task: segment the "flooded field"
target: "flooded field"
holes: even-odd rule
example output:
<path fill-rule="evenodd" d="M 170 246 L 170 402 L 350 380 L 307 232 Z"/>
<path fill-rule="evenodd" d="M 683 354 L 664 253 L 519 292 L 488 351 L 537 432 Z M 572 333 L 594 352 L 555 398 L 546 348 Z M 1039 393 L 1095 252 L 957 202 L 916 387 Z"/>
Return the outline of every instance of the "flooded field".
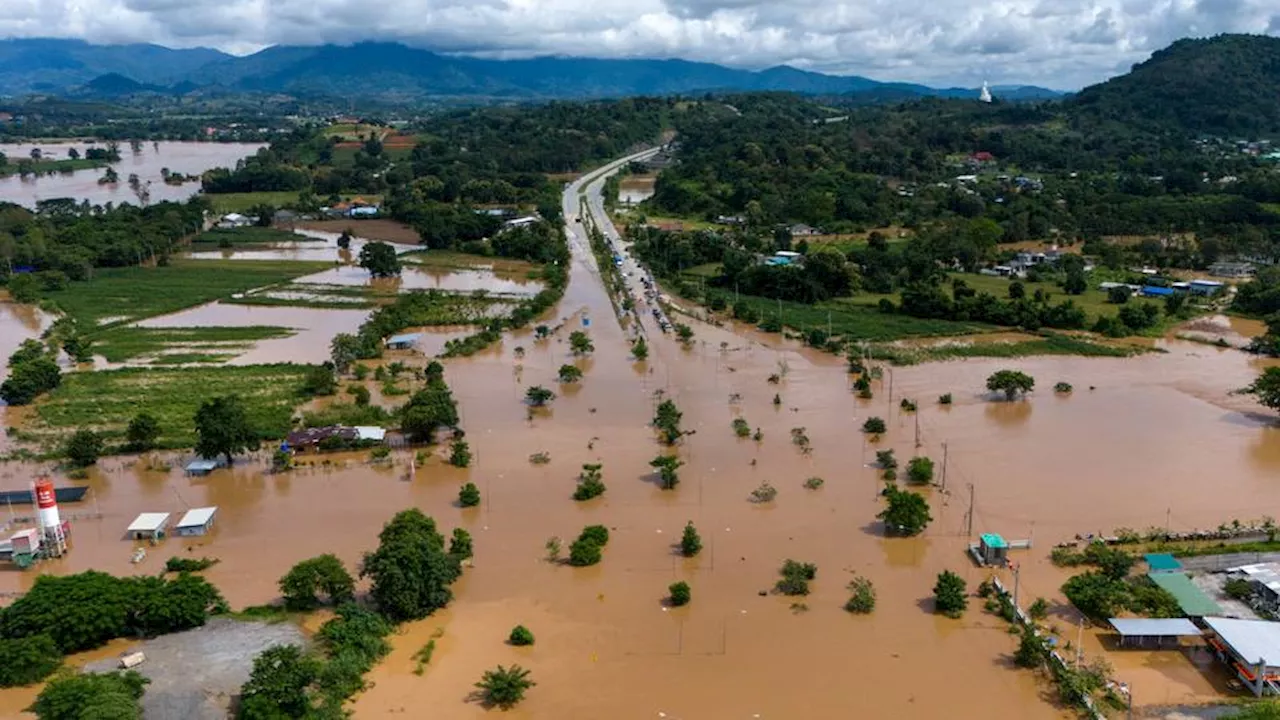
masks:
<path fill-rule="evenodd" d="M 399 277 L 373 279 L 364 268 L 353 266 L 344 266 L 298 279 L 303 282 L 344 286 L 364 286 L 390 288 L 401 290 L 437 290 L 454 293 L 468 293 L 482 291 L 491 295 L 521 298 L 536 295 L 543 287 L 541 283 L 518 274 L 498 272 L 487 268 L 473 268 L 467 269 L 406 265 Z"/>
<path fill-rule="evenodd" d="M 653 196 L 656 176 L 627 176 L 620 181 L 618 199 L 621 204 L 628 205 L 637 204 Z"/>
<path fill-rule="evenodd" d="M 120 203 L 138 204 L 138 198 L 127 182 L 129 174 L 137 174 L 143 184 L 150 182 L 150 201 L 184 200 L 200 192 L 199 180 L 178 185 L 167 185 L 162 178 L 162 169 L 166 168 L 172 173 L 197 176 L 210 169 L 218 167 L 235 167 L 237 161 L 255 153 L 264 145 L 245 143 L 144 142 L 139 152 L 133 153 L 127 143 L 121 144 L 121 162 L 112 164 L 121 181 L 111 185 L 101 185 L 97 182 L 106 169 L 86 169 L 71 173 L 22 178 L 15 175 L 0 178 L 0 199 L 33 208 L 39 200 L 70 197 L 78 201 L 87 199 L 91 204 Z M 102 144 L 70 143 L 54 144 L 3 144 L 0 148 L 12 161 L 29 155 L 32 149 L 39 147 L 45 159 L 54 160 L 66 159 L 68 151 L 74 147 L 82 156 L 88 148 L 106 146 Z"/>
<path fill-rule="evenodd" d="M 266 364 L 282 362 L 321 363 L 329 358 L 329 346 L 333 336 L 339 333 L 355 333 L 368 314 L 368 310 L 338 310 L 297 307 L 258 307 L 215 302 L 184 311 L 141 321 L 137 326 L 149 328 L 177 328 L 278 326 L 292 329 L 296 332 L 292 336 L 257 341 L 251 349 L 239 353 L 228 363 L 233 365 Z"/>
<path fill-rule="evenodd" d="M 349 248 L 343 249 L 337 243 L 342 231 L 334 232 L 298 228 L 293 231 L 305 239 L 267 243 L 265 247 L 257 246 L 250 249 L 229 248 L 213 250 L 200 250 L 189 252 L 187 256 L 194 259 L 331 261 L 346 263 L 355 261 L 364 245 L 377 239 L 353 234 Z M 417 246 L 399 244 L 394 247 L 401 254 L 418 248 Z"/>
<path fill-rule="evenodd" d="M 103 460 L 86 481 L 93 489 L 83 507 L 63 507 L 75 517 L 72 553 L 43 572 L 155 573 L 171 554 L 220 558 L 207 575 L 236 607 L 275 599 L 277 579 L 300 559 L 333 551 L 353 568 L 392 513 L 413 505 L 435 518 L 443 531 L 465 526 L 475 537 L 475 563 L 455 586 L 450 608 L 393 636 L 394 653 L 367 676 L 372 687 L 354 702 L 355 718 L 413 715 L 427 701 L 435 718 L 477 718 L 487 713 L 468 698 L 482 671 L 500 663 L 528 666 L 537 684 L 511 718 L 1074 718 L 1044 681 L 1011 665 L 1016 639 L 975 598 L 961 621 L 933 615 L 931 593 L 937 572 L 953 569 L 973 588 L 989 575 L 964 557 L 966 517 L 972 485 L 974 531 L 1035 540 L 1032 551 L 1016 551 L 1023 598 L 1048 597 L 1066 636 L 1075 642 L 1074 613 L 1063 607 L 1058 588 L 1068 575 L 1047 562 L 1049 547 L 1078 533 L 1165 525 L 1185 530 L 1258 515 L 1273 507 L 1280 475 L 1280 432 L 1273 415 L 1231 391 L 1251 382 L 1267 361 L 1174 338 L 1157 343 L 1165 351 L 1127 359 L 1064 357 L 957 361 L 886 370 L 870 401 L 854 397 L 843 360 L 764 335 L 691 322 L 697 335 L 688 349 L 651 329 L 649 360 L 635 363 L 580 238 L 576 238 L 571 282 L 561 305 L 544 322 L 566 325 L 548 341 L 523 331 L 470 358 L 449 361 L 446 370 L 475 459 L 470 469 L 453 468 L 434 457 L 410 476 L 408 451 L 398 451 L 391 466 L 370 465 L 364 452 L 308 458 L 291 474 L 265 474 L 266 452 L 200 480 L 125 458 Z M 874 450 L 947 459 L 946 488 L 927 491 L 935 520 L 919 539 L 888 539 L 875 515 L 881 508 Z M 1176 652 L 1108 652 L 1119 680 L 1134 683 L 1139 705 L 1211 699 L 1222 679 Z M 136 566 L 123 530 L 139 511 L 183 511 L 202 504 L 219 506 L 218 524 L 208 538 L 167 538 Z M 648 426 L 659 391 L 684 412 L 679 487 L 659 490 L 647 462 L 664 451 Z M 547 562 L 543 543 L 553 535 L 568 543 L 585 524 L 609 525 L 612 535 L 600 566 L 578 569 Z M 817 579 L 802 608 L 767 591 L 787 557 L 818 565 Z M 991 371 L 1016 367 L 1036 377 L 1037 392 L 1023 402 L 993 402 L 983 387 Z M 872 616 L 849 616 L 842 608 L 853 571 L 873 580 L 879 600 Z M 586 504 L 570 500 L 580 466 L 599 461 L 609 491 Z M 589 315 L 595 354 L 573 359 L 566 337 Z M 697 524 L 705 549 L 686 561 L 672 549 L 687 521 Z M 521 398 L 536 383 L 558 392 L 548 409 L 529 418 Z M 411 657 L 438 629 L 445 633 L 425 674 L 414 675 Z M 678 579 L 692 585 L 693 602 L 683 609 L 663 606 L 667 586 Z M 2 489 L 24 488 L 36 468 L 14 464 L 0 467 Z M 264 359 L 308 359 L 312 348 L 298 334 Z M 475 481 L 484 496 L 478 509 L 455 507 L 458 486 Z M 516 623 L 537 635 L 535 647 L 513 649 L 503 641 Z M 0 571 L 0 592 L 22 591 L 34 573 Z M 869 416 L 884 417 L 890 431 L 873 444 L 858 429 Z M 579 385 L 556 384 L 556 369 L 569 362 L 586 372 Z M 729 425 L 738 416 L 762 432 L 760 442 L 736 438 Z M 779 489 L 776 501 L 755 505 L 747 496 L 765 480 Z M 813 449 L 806 455 L 790 439 L 802 427 Z M 252 323 L 300 326 L 289 318 L 252 317 Z M 903 397 L 918 401 L 918 416 L 899 411 Z M 1085 652 L 1094 653 L 1102 640 L 1086 631 Z M 1075 385 L 1069 396 L 1050 391 L 1058 380 Z M 801 486 L 814 475 L 826 481 L 818 491 Z M 549 454 L 549 464 L 530 464 L 534 453 Z M 954 405 L 936 404 L 943 393 L 953 393 Z"/>
<path fill-rule="evenodd" d="M 6 300 L 0 302 L 0 355 L 7 359 L 25 340 L 39 338 L 42 333 L 53 321 L 53 317 L 34 306 L 11 303 Z M 2 429 L 15 425 L 22 410 L 8 407 L 0 399 L 0 452 L 8 451 L 11 444 L 6 434 Z M 7 378 L 9 370 L 7 363 L 0 367 L 0 382 Z"/>

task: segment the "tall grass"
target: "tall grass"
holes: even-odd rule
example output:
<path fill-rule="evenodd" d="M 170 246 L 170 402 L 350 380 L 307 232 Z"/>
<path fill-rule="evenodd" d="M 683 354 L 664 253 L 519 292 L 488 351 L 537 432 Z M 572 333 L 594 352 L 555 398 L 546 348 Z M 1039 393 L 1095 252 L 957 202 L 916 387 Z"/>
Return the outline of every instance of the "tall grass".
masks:
<path fill-rule="evenodd" d="M 94 336 L 94 351 L 112 362 L 120 362 L 142 355 L 155 354 L 174 346 L 180 346 L 186 349 L 219 351 L 248 349 L 256 341 L 290 336 L 295 332 L 289 328 L 272 326 L 151 328 L 131 326 L 121 326 L 102 331 Z"/>

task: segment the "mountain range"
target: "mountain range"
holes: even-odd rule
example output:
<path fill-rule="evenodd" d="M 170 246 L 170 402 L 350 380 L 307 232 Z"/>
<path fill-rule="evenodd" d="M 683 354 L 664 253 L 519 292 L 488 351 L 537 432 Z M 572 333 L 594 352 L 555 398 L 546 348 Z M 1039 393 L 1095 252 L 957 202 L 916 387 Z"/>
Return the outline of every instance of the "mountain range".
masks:
<path fill-rule="evenodd" d="M 0 95 L 44 94 L 105 97 L 142 93 L 259 92 L 355 97 L 416 98 L 432 96 L 462 96 L 541 99 L 683 94 L 706 91 L 785 91 L 824 95 L 867 94 L 869 98 L 897 100 L 923 96 L 976 97 L 977 88 L 936 88 L 910 83 L 881 82 L 858 76 L 830 75 L 781 66 L 753 72 L 709 63 L 676 60 L 546 57 L 518 60 L 493 60 L 440 54 L 395 43 L 367 42 L 352 45 L 274 46 L 241 58 L 208 48 L 172 49 L 150 44 L 96 45 L 75 39 L 0 39 Z M 1045 99 L 1061 96 L 1060 92 L 1032 86 L 994 87 L 995 95 L 1010 100 Z"/>

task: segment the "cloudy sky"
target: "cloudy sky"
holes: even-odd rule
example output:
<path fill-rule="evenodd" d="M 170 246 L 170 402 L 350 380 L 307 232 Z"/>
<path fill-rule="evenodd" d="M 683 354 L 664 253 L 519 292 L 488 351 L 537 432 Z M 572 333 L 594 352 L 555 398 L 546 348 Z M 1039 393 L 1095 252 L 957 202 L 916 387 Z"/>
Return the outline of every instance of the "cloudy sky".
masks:
<path fill-rule="evenodd" d="M 0 37 L 74 37 L 102 43 L 152 42 L 175 47 L 207 46 L 242 55 L 272 44 L 347 43 L 362 40 L 397 40 L 425 48 L 498 57 L 521 57 L 553 54 L 604 57 L 677 57 L 751 68 L 785 64 L 826 72 L 943 85 L 1026 83 L 1062 89 L 1074 89 L 1124 71 L 1177 38 L 1231 32 L 1280 34 L 1280 0 L 398 0 L 392 3 L 363 0 L 0 0 Z"/>

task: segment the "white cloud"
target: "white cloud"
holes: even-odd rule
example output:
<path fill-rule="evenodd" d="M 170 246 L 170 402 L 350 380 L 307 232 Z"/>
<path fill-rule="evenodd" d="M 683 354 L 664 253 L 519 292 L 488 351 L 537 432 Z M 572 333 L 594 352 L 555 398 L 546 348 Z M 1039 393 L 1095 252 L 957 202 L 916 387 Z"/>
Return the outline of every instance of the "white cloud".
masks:
<path fill-rule="evenodd" d="M 1276 0 L 934 0 L 925 3 L 896 0 L 547 0 L 402 0 L 392 4 L 353 0 L 0 0 L 0 37 L 78 37 L 95 42 L 149 42 L 184 47 L 203 45 L 243 54 L 271 44 L 347 43 L 362 40 L 395 40 L 439 50 L 508 58 L 555 54 L 601 57 L 677 57 L 755 68 L 784 63 L 829 72 L 866 75 L 877 79 L 973 86 L 985 79 L 995 83 L 1030 83 L 1066 89 L 1099 81 L 1180 37 L 1232 32 L 1280 33 Z"/>

